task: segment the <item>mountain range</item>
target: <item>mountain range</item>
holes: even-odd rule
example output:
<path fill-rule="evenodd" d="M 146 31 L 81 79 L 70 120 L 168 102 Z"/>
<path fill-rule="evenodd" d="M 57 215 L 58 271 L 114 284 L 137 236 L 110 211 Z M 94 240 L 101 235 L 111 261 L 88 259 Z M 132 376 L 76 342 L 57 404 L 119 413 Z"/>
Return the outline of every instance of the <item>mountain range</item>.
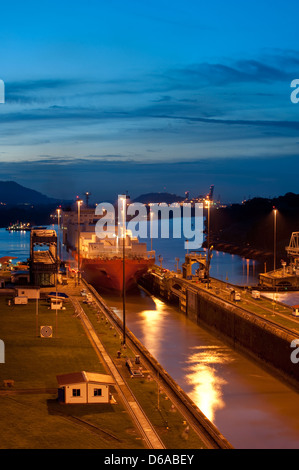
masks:
<path fill-rule="evenodd" d="M 11 181 L 0 181 L 0 203 L 4 203 L 7 205 L 33 204 L 36 205 L 49 205 L 62 202 L 61 201 L 47 196 L 39 192 L 25 187 L 15 182 Z"/>

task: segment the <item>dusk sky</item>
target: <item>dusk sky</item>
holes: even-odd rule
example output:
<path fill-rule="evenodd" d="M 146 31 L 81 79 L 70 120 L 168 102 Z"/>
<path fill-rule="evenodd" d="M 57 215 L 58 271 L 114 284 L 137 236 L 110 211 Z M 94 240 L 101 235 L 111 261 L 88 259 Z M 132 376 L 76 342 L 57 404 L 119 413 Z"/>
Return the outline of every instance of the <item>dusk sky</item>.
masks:
<path fill-rule="evenodd" d="M 290 191 L 299 193 L 298 181 L 299 105 L 291 102 L 291 81 L 299 77 L 298 31 L 299 3 L 294 0 L 269 2 L 253 0 L 249 2 L 215 0 L 211 2 L 196 0 L 179 1 L 91 0 L 87 2 L 46 0 L 1 4 L 0 78 L 5 82 L 5 103 L 0 105 L 0 156 L 1 180 L 12 180 L 53 197 L 72 198 L 87 191 L 92 193 L 94 202 L 109 200 L 127 190 L 132 198 L 147 192 L 170 192 L 182 195 L 188 189 L 193 196 L 207 193 L 211 184 L 215 184 L 215 196 L 226 202 L 239 202 L 245 197 L 282 195 Z"/>

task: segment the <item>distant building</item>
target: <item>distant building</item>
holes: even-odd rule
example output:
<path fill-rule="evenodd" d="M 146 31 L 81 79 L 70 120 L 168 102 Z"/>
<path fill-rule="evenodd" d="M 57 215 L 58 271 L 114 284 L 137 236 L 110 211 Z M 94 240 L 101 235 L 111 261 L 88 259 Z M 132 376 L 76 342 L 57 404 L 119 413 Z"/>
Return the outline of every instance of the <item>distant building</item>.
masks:
<path fill-rule="evenodd" d="M 70 373 L 57 376 L 58 387 L 58 398 L 60 402 L 67 404 L 106 403 L 110 403 L 110 386 L 114 384 L 113 378 L 109 375 L 81 371 L 81 372 Z"/>

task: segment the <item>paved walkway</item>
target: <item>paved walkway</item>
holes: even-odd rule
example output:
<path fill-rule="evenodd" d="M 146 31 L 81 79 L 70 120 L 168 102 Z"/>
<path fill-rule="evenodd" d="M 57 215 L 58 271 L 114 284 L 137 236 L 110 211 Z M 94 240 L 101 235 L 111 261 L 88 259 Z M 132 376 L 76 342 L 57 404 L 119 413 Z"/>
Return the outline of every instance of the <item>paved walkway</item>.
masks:
<path fill-rule="evenodd" d="M 116 384 L 116 388 L 118 391 L 133 420 L 143 436 L 148 447 L 154 449 L 164 449 L 165 447 L 163 443 L 145 414 L 137 401 L 131 392 L 128 386 L 120 374 L 111 358 L 105 349 L 99 338 L 95 332 L 93 327 L 82 307 L 79 302 L 80 297 L 80 289 L 85 288 L 83 285 L 75 286 L 74 282 L 71 280 L 67 288 L 65 286 L 59 287 L 59 291 L 63 291 L 69 295 L 77 313 L 81 320 L 89 338 L 95 349 L 99 354 L 107 367 L 108 371 L 114 379 Z"/>
<path fill-rule="evenodd" d="M 247 288 L 240 286 L 235 286 L 226 282 L 214 278 L 210 278 L 210 284 L 205 284 L 197 280 L 188 280 L 181 278 L 177 278 L 178 282 L 196 291 L 204 291 L 227 302 L 231 303 L 245 310 L 249 313 L 257 315 L 261 318 L 269 321 L 277 326 L 287 329 L 291 333 L 298 335 L 299 331 L 299 317 L 292 316 L 292 307 L 281 303 L 276 300 L 276 294 L 273 292 L 273 298 L 263 296 L 263 292 L 262 290 L 260 299 L 254 299 L 251 292 Z M 240 301 L 234 301 L 231 291 L 234 290 L 240 294 Z M 161 271 L 159 267 L 155 266 L 156 271 Z"/>

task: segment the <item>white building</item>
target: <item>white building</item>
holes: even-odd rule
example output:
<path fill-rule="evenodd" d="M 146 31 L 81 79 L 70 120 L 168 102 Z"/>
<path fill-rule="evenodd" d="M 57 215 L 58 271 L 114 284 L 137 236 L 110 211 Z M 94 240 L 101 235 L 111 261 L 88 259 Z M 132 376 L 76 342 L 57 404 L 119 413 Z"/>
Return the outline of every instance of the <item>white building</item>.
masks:
<path fill-rule="evenodd" d="M 109 375 L 81 371 L 81 372 L 70 373 L 57 376 L 58 387 L 58 397 L 59 401 L 66 404 L 105 403 L 110 403 L 110 386 L 114 384 L 113 378 Z"/>
<path fill-rule="evenodd" d="M 51 310 L 61 310 L 66 308 L 63 306 L 63 302 L 66 300 L 60 297 L 51 297 Z"/>
<path fill-rule="evenodd" d="M 17 286 L 15 289 L 16 293 L 16 297 L 27 297 L 27 299 L 40 299 L 40 289 L 39 287 L 29 286 Z"/>

